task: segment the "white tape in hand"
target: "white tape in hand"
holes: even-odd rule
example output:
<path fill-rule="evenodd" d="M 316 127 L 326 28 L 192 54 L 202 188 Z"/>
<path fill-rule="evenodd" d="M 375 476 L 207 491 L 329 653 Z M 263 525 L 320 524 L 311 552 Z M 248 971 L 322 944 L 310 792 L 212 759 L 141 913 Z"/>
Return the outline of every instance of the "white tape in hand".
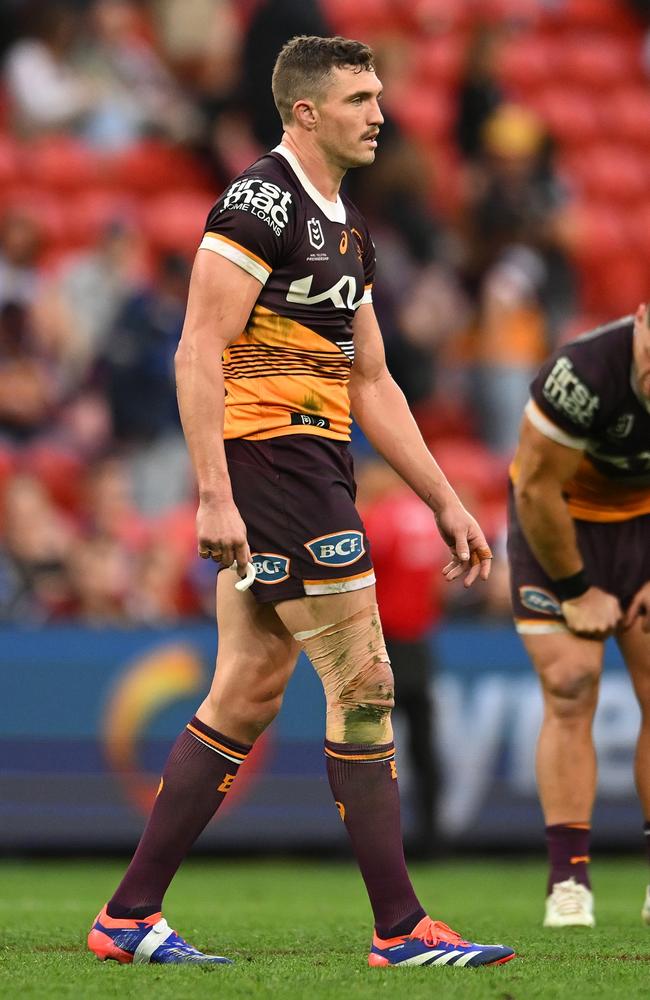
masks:
<path fill-rule="evenodd" d="M 256 576 L 255 566 L 250 562 L 248 562 L 246 568 L 246 576 L 235 583 L 235 589 L 242 592 L 250 588 L 254 581 Z M 234 561 L 230 568 L 236 571 L 238 562 Z"/>

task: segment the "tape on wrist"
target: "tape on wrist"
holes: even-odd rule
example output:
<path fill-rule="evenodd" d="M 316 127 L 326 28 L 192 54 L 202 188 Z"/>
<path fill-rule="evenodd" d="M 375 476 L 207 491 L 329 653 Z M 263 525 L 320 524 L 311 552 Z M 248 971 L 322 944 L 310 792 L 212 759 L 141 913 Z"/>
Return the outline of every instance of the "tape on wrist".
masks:
<path fill-rule="evenodd" d="M 555 580 L 552 583 L 553 589 L 560 603 L 580 597 L 589 589 L 590 585 L 584 567 L 576 573 L 566 577 Z"/>

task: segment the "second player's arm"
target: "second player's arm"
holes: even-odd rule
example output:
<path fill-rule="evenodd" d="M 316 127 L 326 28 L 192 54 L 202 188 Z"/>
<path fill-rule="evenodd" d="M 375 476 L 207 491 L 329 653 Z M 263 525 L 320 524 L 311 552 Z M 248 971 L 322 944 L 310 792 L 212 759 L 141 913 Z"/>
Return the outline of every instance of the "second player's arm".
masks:
<path fill-rule="evenodd" d="M 200 555 L 207 557 L 216 552 L 221 554 L 219 561 L 229 565 L 235 558 L 242 574 L 249 556 L 245 527 L 233 501 L 223 442 L 224 412 L 224 382 L 222 366 L 222 352 L 244 329 L 261 288 L 259 281 L 230 261 L 209 250 L 201 249 L 197 253 L 191 277 L 186 317 L 175 361 L 178 402 L 183 429 L 198 483 L 199 505 L 197 516 L 197 532 Z"/>
<path fill-rule="evenodd" d="M 524 417 L 516 459 L 517 473 L 515 487 L 515 500 L 519 521 L 527 541 L 537 560 L 552 580 L 561 580 L 579 573 L 584 567 L 578 545 L 574 523 L 563 495 L 564 486 L 576 473 L 583 457 L 582 450 L 557 443 L 536 429 L 528 419 Z M 570 628 L 578 634 L 599 637 L 608 633 L 620 621 L 620 608 L 616 598 L 592 586 L 580 597 L 562 602 L 563 612 Z"/>
<path fill-rule="evenodd" d="M 465 569 L 471 554 L 480 561 L 469 570 L 465 583 L 469 586 L 479 573 L 484 580 L 489 572 L 491 554 L 484 536 L 475 519 L 467 512 L 428 449 L 402 392 L 387 370 L 381 333 L 372 306 L 364 303 L 357 311 L 354 327 L 355 359 L 350 378 L 349 391 L 352 414 L 371 444 L 414 491 L 434 512 L 441 535 Z M 448 578 L 453 579 L 460 567 L 450 564 Z"/>

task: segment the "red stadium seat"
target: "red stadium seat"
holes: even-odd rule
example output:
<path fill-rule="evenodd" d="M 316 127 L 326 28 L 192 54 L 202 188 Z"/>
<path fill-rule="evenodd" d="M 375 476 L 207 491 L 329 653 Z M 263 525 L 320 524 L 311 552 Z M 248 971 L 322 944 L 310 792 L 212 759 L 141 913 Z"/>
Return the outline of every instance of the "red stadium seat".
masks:
<path fill-rule="evenodd" d="M 609 316 L 621 316 L 633 312 L 640 302 L 648 301 L 650 270 L 645 260 L 628 253 L 614 258 L 606 263 L 592 275 L 593 284 L 589 297 L 591 305 L 599 305 L 603 313 Z"/>
<path fill-rule="evenodd" d="M 585 196 L 594 200 L 609 200 L 613 202 L 636 202 L 644 200 L 648 191 L 648 166 L 646 158 L 632 148 L 612 145 L 593 146 L 570 159 L 568 171 L 576 180 Z"/>
<path fill-rule="evenodd" d="M 596 101 L 583 91 L 569 90 L 563 87 L 552 87 L 544 90 L 531 100 L 534 109 L 545 122 L 552 136 L 565 145 L 579 144 L 581 146 L 598 138 L 600 134 L 600 124 Z"/>
<path fill-rule="evenodd" d="M 546 20 L 564 25 L 569 25 L 573 28 L 580 30 L 592 30 L 596 29 L 613 32 L 639 30 L 639 22 L 621 0 L 562 0 L 562 4 L 550 4 L 542 6 Z"/>
<path fill-rule="evenodd" d="M 605 34 L 573 34 L 565 37 L 558 46 L 556 63 L 557 75 L 559 80 L 596 91 L 606 91 L 630 79 L 631 74 L 640 71 L 640 38 L 636 45 L 636 67 L 634 61 L 634 51 L 626 40 Z"/>
<path fill-rule="evenodd" d="M 555 43 L 543 37 L 531 34 L 523 36 L 516 37 L 505 46 L 499 60 L 498 73 L 503 85 L 516 97 L 520 92 L 524 94 L 545 86 L 553 80 L 556 51 Z"/>
<path fill-rule="evenodd" d="M 610 261 L 621 255 L 629 254 L 630 248 L 626 226 L 622 222 L 620 214 L 613 209 L 610 204 L 586 204 L 581 205 L 577 213 L 579 234 L 579 241 L 576 250 L 576 257 L 581 264 L 588 266 L 597 265 L 604 260 Z"/>
<path fill-rule="evenodd" d="M 83 469 L 83 462 L 78 456 L 67 450 L 53 445 L 41 444 L 27 449 L 21 457 L 21 470 L 37 477 L 45 487 L 53 500 L 58 506 L 70 512 L 78 511 L 81 495 L 81 484 Z"/>
<path fill-rule="evenodd" d="M 70 241 L 76 245 L 90 245 L 96 243 L 109 224 L 116 222 L 122 222 L 133 225 L 138 225 L 140 221 L 141 209 L 137 200 L 132 194 L 110 189 L 90 189 L 80 193 L 69 200 L 66 206 L 67 227 L 70 234 Z"/>
<path fill-rule="evenodd" d="M 448 87 L 456 84 L 461 75 L 465 59 L 467 46 L 464 37 L 460 35 L 447 33 L 442 35 L 427 38 L 416 44 L 413 51 L 413 63 L 414 73 L 420 83 L 429 82 L 433 85 Z"/>
<path fill-rule="evenodd" d="M 183 151 L 161 142 L 147 141 L 130 148 L 124 152 L 113 156 L 107 163 L 107 181 L 116 187 L 140 193 L 155 193 L 170 189 L 185 188 L 204 188 L 210 185 L 210 179 L 196 159 Z"/>
<path fill-rule="evenodd" d="M 393 91 L 388 108 L 406 133 L 424 143 L 430 143 L 439 136 L 447 134 L 452 124 L 454 116 L 454 106 L 450 93 L 432 85 L 418 82 L 411 83 L 400 93 Z"/>
<path fill-rule="evenodd" d="M 4 134 L 0 136 L 0 185 L 4 187 L 17 181 L 20 177 L 22 161 L 21 148 L 17 142 L 9 135 Z"/>
<path fill-rule="evenodd" d="M 2 200 L 3 209 L 15 209 L 35 220 L 41 230 L 46 250 L 48 244 L 58 244 L 65 245 L 69 239 L 65 206 L 59 197 L 38 187 L 19 185 L 11 188 L 4 193 Z"/>
<path fill-rule="evenodd" d="M 646 85 L 632 85 L 622 86 L 611 93 L 603 96 L 600 108 L 600 113 L 603 124 L 609 138 L 650 150 L 650 88 Z"/>
<path fill-rule="evenodd" d="M 39 186 L 64 191 L 86 187 L 98 182 L 103 167 L 100 158 L 85 145 L 67 136 L 48 136 L 27 145 L 24 150 L 24 164 L 25 174 L 28 179 Z"/>
<path fill-rule="evenodd" d="M 206 218 L 214 199 L 210 193 L 190 192 L 180 190 L 158 196 L 150 200 L 143 214 L 145 232 L 154 249 L 165 252 L 174 251 L 193 254 L 200 242 Z"/>

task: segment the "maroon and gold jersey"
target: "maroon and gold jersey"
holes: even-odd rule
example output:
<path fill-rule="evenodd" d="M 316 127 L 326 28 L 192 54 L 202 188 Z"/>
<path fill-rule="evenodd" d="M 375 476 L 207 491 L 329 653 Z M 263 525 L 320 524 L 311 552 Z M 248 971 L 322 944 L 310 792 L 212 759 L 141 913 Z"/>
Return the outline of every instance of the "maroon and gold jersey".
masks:
<path fill-rule="evenodd" d="M 328 202 L 308 180 L 295 156 L 281 145 L 254 163 L 228 186 L 209 214 L 200 248 L 221 254 L 254 276 L 262 284 L 258 300 L 241 335 L 224 351 L 223 364 L 226 391 L 224 437 L 260 440 L 287 434 L 308 433 L 345 441 L 349 439 L 350 418 L 347 385 L 354 356 L 353 321 L 357 307 L 370 301 L 375 264 L 374 247 L 362 216 L 344 195 Z"/>
<path fill-rule="evenodd" d="M 565 486 L 565 496 L 572 516 L 580 520 L 604 522 L 620 521 L 650 513 L 650 402 L 637 390 L 633 365 L 633 317 L 627 317 L 590 332 L 558 349 L 542 367 L 531 386 L 531 397 L 525 411 L 529 420 L 541 433 L 563 445 L 582 450 L 584 455 L 576 474 Z M 513 466 L 512 472 L 514 480 L 518 470 Z"/>

